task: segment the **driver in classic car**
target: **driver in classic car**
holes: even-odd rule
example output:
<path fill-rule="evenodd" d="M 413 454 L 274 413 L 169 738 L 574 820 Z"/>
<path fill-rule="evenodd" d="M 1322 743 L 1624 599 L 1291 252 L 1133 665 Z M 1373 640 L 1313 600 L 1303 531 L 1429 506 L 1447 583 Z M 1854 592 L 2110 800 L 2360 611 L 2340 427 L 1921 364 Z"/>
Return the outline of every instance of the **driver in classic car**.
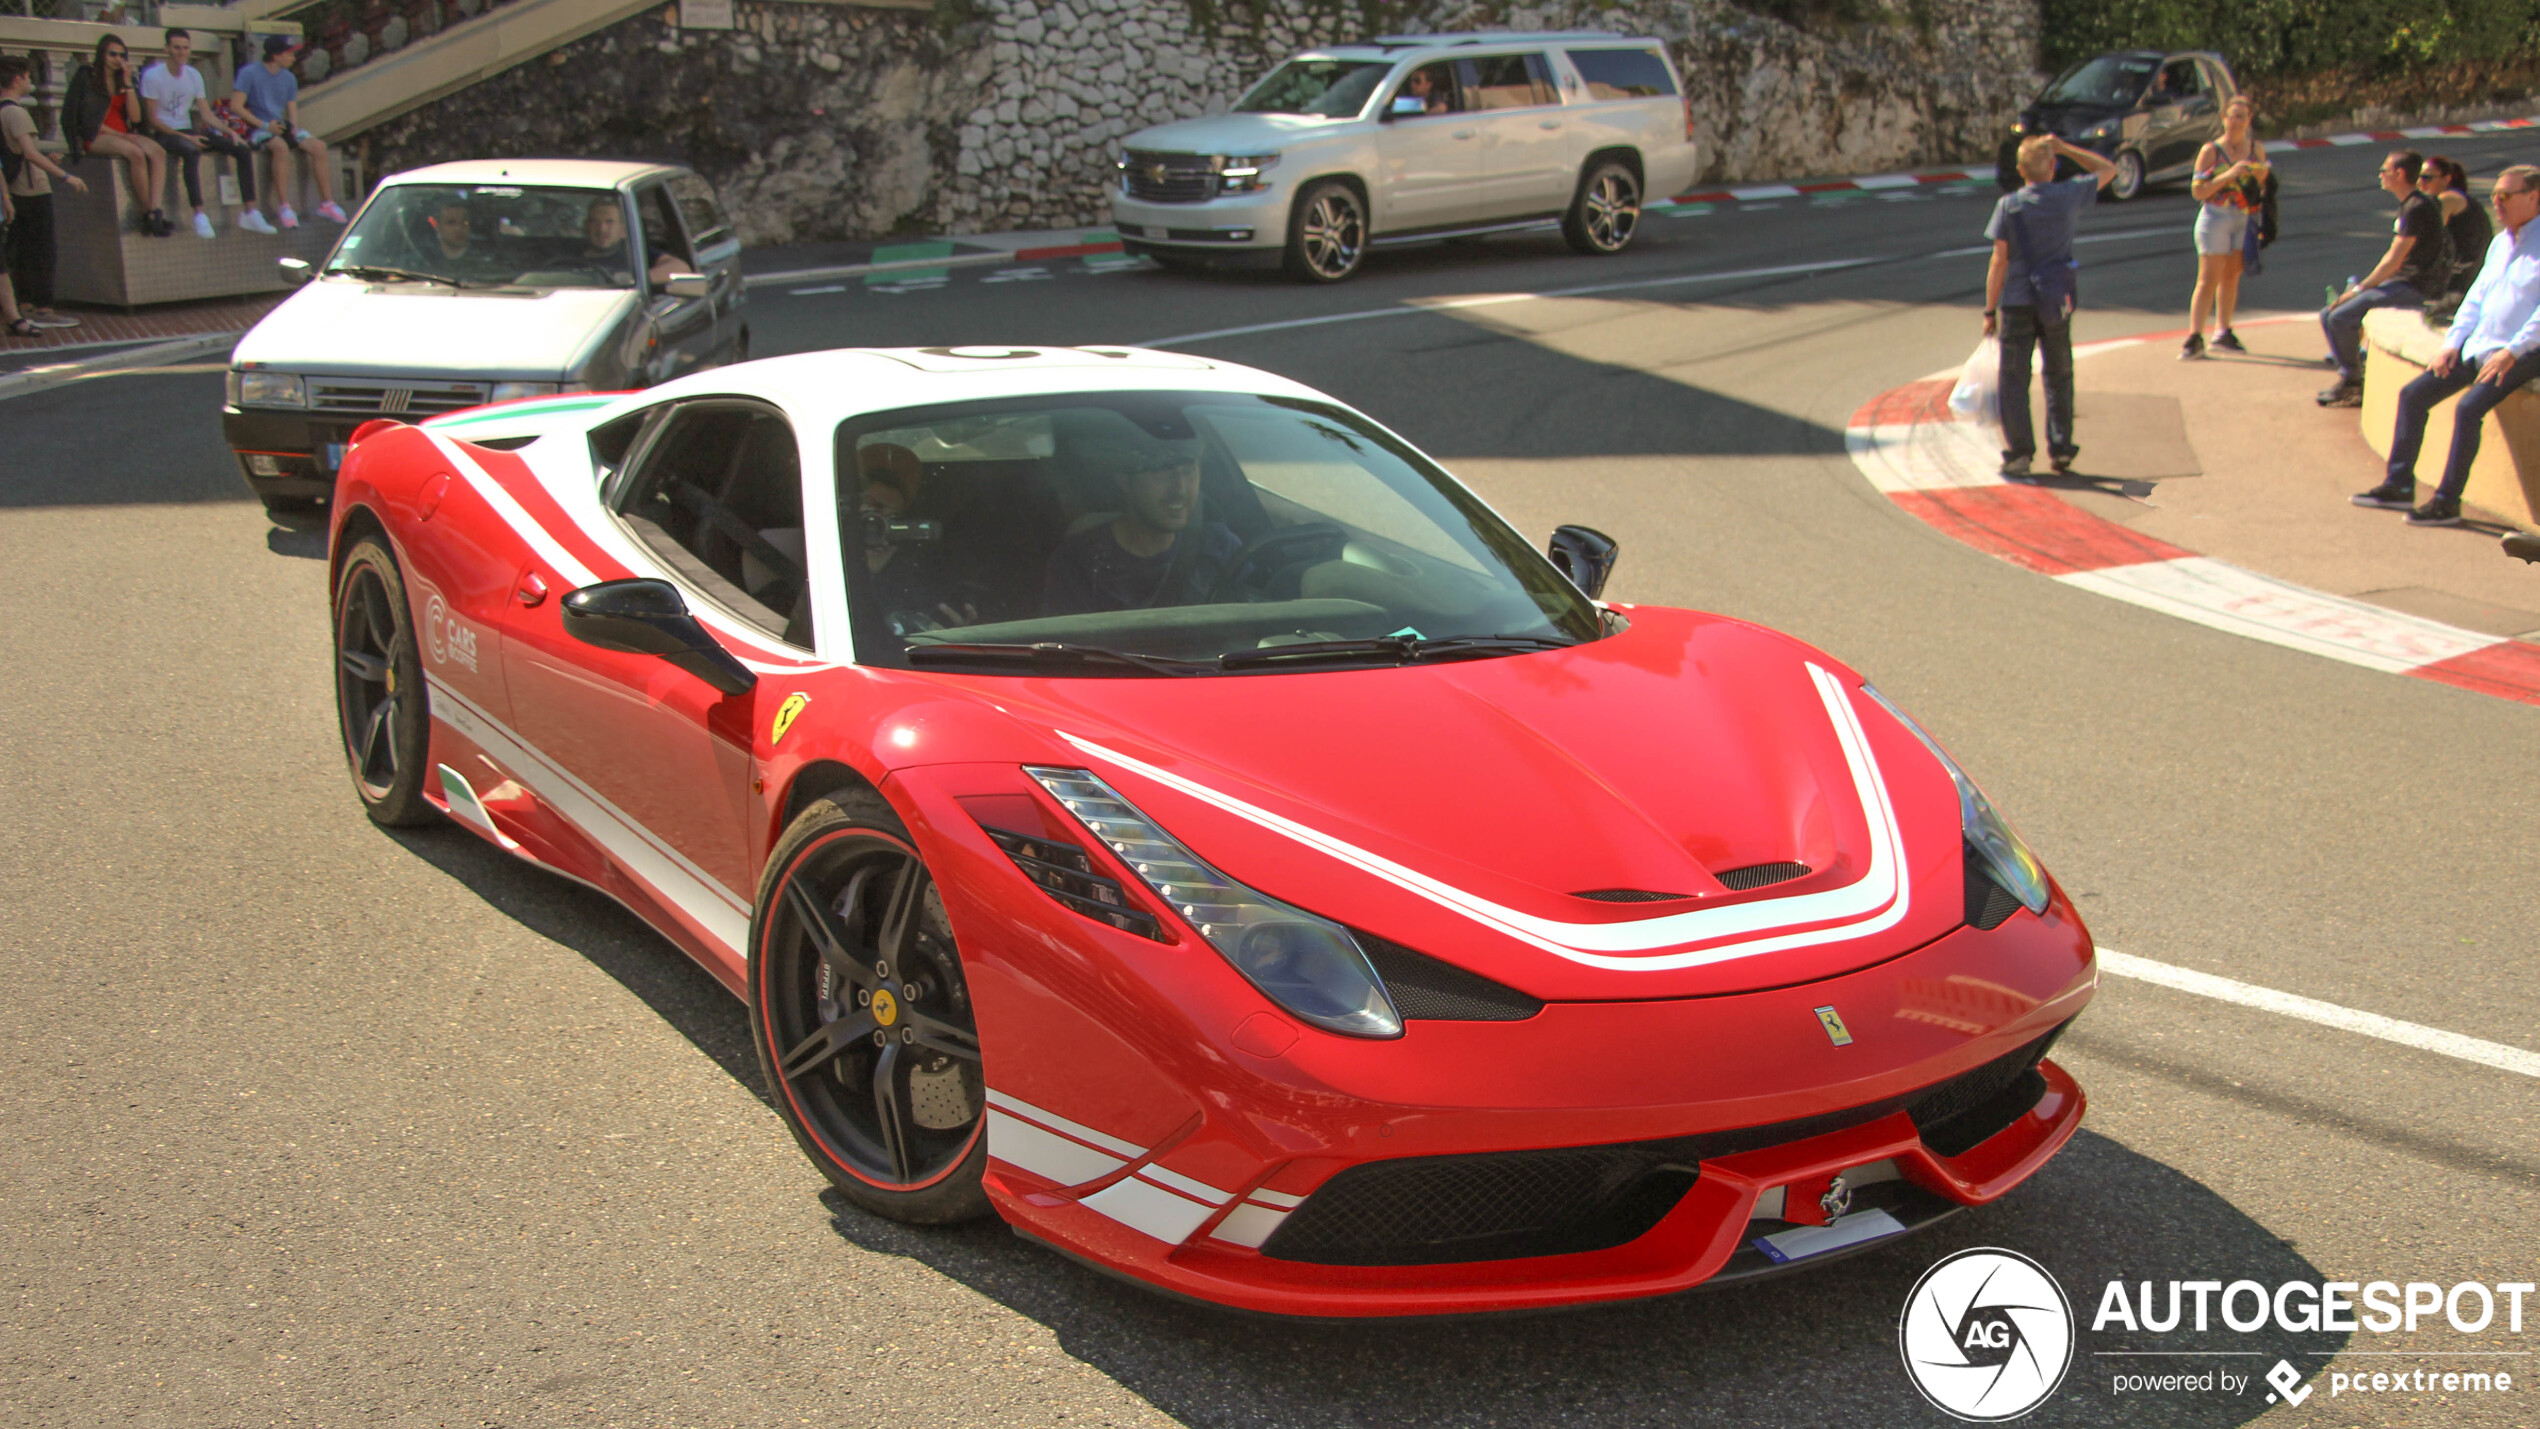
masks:
<path fill-rule="evenodd" d="M 1118 473 L 1126 510 L 1068 536 L 1052 554 L 1045 571 L 1044 614 L 1059 615 L 1169 606 L 1206 598 L 1244 543 L 1224 523 L 1202 520 L 1198 442 L 1138 436 L 1105 440 L 1079 448 L 1083 460 Z"/>
<path fill-rule="evenodd" d="M 426 246 L 425 258 L 431 271 L 462 282 L 508 280 L 515 270 L 501 265 L 485 244 L 476 242 L 472 210 L 462 201 L 453 199 L 442 204 L 429 222 L 434 237 Z"/>
<path fill-rule="evenodd" d="M 632 285 L 635 268 L 644 262 L 645 247 L 639 240 L 630 244 L 620 200 L 613 194 L 594 198 L 588 207 L 585 226 L 586 247 L 576 260 L 583 265 L 611 274 Z M 672 276 L 694 271 L 674 254 L 665 253 L 651 259 L 647 271 L 651 284 L 658 288 Z"/>

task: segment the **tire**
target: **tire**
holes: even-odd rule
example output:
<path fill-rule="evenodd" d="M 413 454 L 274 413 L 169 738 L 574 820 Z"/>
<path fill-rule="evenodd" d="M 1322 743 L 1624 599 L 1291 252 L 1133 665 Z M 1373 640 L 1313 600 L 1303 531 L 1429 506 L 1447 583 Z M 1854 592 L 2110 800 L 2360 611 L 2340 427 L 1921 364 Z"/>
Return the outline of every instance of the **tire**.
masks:
<path fill-rule="evenodd" d="M 440 815 L 423 794 L 430 768 L 428 694 L 421 672 L 411 610 L 396 562 L 380 536 L 363 536 L 348 553 L 340 569 L 333 605 L 339 728 L 356 791 L 373 823 L 388 827 L 416 827 L 436 822 Z"/>
<path fill-rule="evenodd" d="M 802 1149 L 846 1199 L 875 1214 L 912 1224 L 951 1224 L 991 1213 L 981 1181 L 986 1160 L 984 1081 L 977 1031 L 961 960 L 932 879 L 900 820 L 876 793 L 849 789 L 818 799 L 790 825 L 768 862 L 751 927 L 750 1004 L 753 1038 L 772 1098 Z"/>
<path fill-rule="evenodd" d="M 1635 235 L 1640 214 L 1640 184 L 1630 168 L 1619 161 L 1607 160 L 1593 164 L 1584 171 L 1573 202 L 1562 221 L 1562 235 L 1575 251 L 1593 256 L 1612 256 L 1626 250 Z"/>
<path fill-rule="evenodd" d="M 1349 183 L 1328 179 L 1310 184 L 1299 194 L 1291 210 L 1284 266 L 1289 275 L 1307 282 L 1332 283 L 1346 280 L 1358 270 L 1366 254 L 1367 220 L 1364 202 Z"/>
<path fill-rule="evenodd" d="M 2116 174 L 2105 192 L 2112 201 L 2127 201 L 2139 196 L 2145 186 L 2145 172 L 2144 161 L 2140 153 L 2130 149 L 2121 151 L 2115 156 Z"/>

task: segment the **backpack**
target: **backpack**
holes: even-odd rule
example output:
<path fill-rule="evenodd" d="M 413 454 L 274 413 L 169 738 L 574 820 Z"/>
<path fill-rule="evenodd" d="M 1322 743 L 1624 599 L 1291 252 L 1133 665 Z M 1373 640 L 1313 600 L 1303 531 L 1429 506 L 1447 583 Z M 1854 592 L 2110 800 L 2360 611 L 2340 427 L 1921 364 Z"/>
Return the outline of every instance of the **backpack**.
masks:
<path fill-rule="evenodd" d="M 24 155 L 13 142 L 0 146 L 0 179 L 11 185 L 18 184 L 24 171 L 26 162 Z M 0 108 L 16 108 L 24 112 L 24 106 L 14 100 L 0 101 Z"/>

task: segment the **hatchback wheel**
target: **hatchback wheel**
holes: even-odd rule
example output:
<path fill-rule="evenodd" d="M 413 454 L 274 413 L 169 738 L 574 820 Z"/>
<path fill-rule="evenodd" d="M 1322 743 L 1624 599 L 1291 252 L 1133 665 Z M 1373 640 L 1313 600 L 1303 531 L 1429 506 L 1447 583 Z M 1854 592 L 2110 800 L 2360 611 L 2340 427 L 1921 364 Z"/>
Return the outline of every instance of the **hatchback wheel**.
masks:
<path fill-rule="evenodd" d="M 380 537 L 363 537 L 346 555 L 339 574 L 334 605 L 337 699 L 343 744 L 357 792 L 372 820 L 384 826 L 415 826 L 433 822 L 439 815 L 423 794 L 428 767 L 428 705 L 407 598 L 395 560 Z"/>
<path fill-rule="evenodd" d="M 1586 254 L 1602 256 L 1619 253 L 1628 247 L 1636 233 L 1640 209 L 1640 183 L 1627 166 L 1617 161 L 1606 161 L 1590 167 L 1562 224 L 1563 235 L 1573 249 Z"/>
<path fill-rule="evenodd" d="M 1291 275 L 1310 282 L 1337 282 L 1354 275 L 1364 258 L 1367 235 L 1365 206 L 1352 186 L 1337 180 L 1324 180 L 1308 186 L 1298 197 L 1292 209 L 1284 265 Z"/>
<path fill-rule="evenodd" d="M 2123 150 L 2114 158 L 2116 172 L 2108 187 L 2108 195 L 2112 200 L 2121 201 L 2129 200 L 2139 195 L 2145 186 L 2145 167 L 2142 155 L 2134 150 Z"/>
<path fill-rule="evenodd" d="M 750 982 L 754 1037 L 768 1084 L 799 1144 L 849 1201 L 892 1219 L 933 1225 L 971 1219 L 989 1211 L 981 1180 L 986 1158 L 983 1061 L 962 962 L 934 880 L 889 804 L 870 792 L 845 792 L 816 802 L 789 827 L 769 863 L 753 922 Z"/>

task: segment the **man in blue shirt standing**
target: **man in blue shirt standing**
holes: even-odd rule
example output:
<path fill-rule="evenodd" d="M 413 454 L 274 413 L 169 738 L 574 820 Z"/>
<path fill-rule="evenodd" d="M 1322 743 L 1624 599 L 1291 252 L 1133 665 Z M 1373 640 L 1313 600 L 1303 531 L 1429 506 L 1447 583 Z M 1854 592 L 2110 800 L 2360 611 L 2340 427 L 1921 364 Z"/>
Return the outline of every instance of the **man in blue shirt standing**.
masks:
<path fill-rule="evenodd" d="M 2005 448 L 2001 475 L 2010 480 L 2028 480 L 2036 448 L 2029 401 L 2032 352 L 2041 352 L 2045 377 L 2049 458 L 2055 473 L 2068 472 L 2078 452 L 2073 437 L 2074 403 L 2070 325 L 2073 307 L 2072 246 L 2079 210 L 2090 205 L 2116 174 L 2114 162 L 2055 136 L 2042 134 L 2021 143 L 2016 166 L 2027 184 L 1999 201 L 1985 232 L 1994 245 L 1986 285 L 1984 333 L 2000 338 L 2000 409 Z M 2071 158 L 2089 172 L 2062 182 L 2052 180 L 2058 157 Z"/>
<path fill-rule="evenodd" d="M 2500 172 L 2492 194 L 2500 227 L 2431 367 L 2401 390 L 2385 482 L 2352 498 L 2356 505 L 2408 511 L 2407 524 L 2419 526 L 2459 526 L 2460 497 L 2481 444 L 2483 419 L 2504 397 L 2540 374 L 2540 230 L 2531 226 L 2540 213 L 2540 166 L 2514 165 Z M 2466 388 L 2455 409 L 2451 449 L 2437 493 L 2415 508 L 2415 466 L 2430 408 Z M 2531 244 L 2521 242 L 2526 231 L 2535 234 Z"/>

